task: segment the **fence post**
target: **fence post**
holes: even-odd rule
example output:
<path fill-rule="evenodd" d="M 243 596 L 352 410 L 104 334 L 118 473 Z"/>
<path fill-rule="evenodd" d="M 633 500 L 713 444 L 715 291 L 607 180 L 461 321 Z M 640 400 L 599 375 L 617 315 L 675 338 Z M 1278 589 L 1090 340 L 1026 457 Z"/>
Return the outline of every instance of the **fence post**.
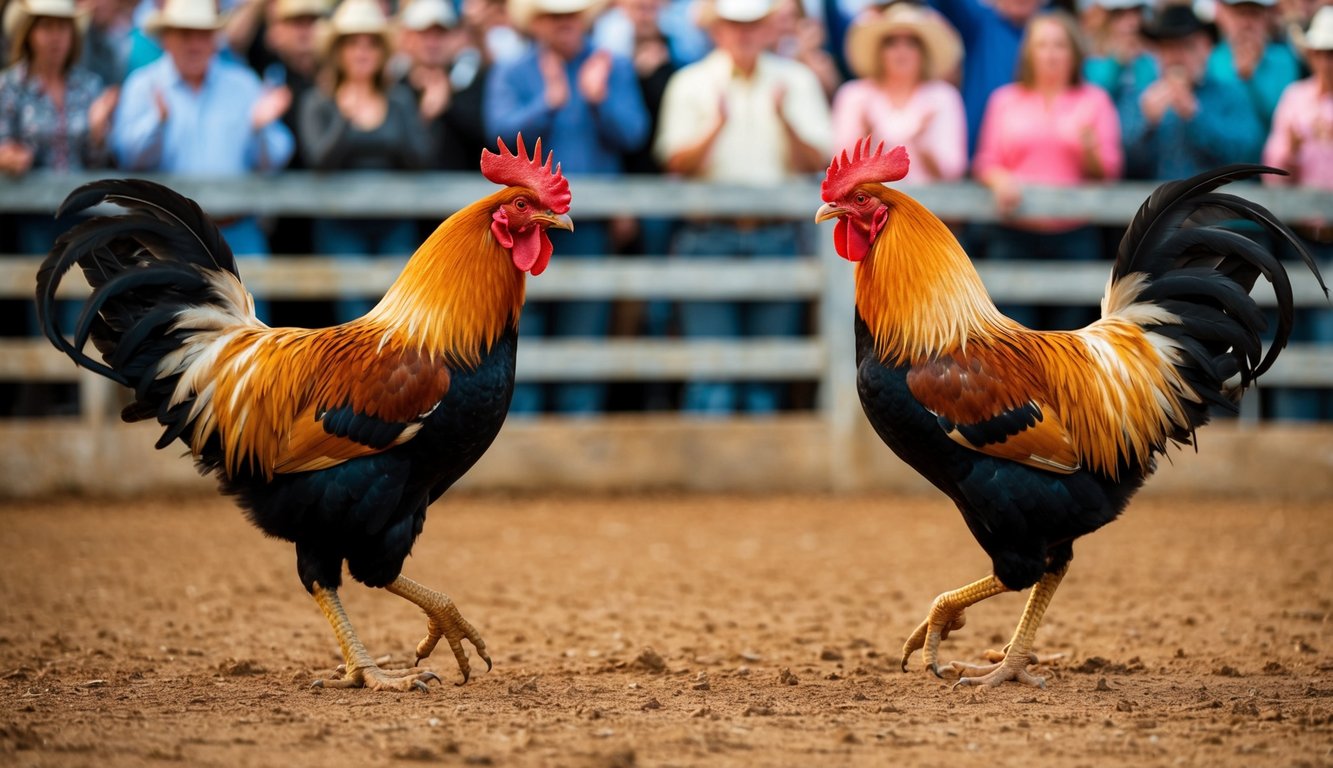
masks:
<path fill-rule="evenodd" d="M 853 325 L 855 309 L 854 266 L 837 256 L 829 229 L 821 226 L 816 233 L 817 249 L 823 276 L 823 287 L 819 311 L 818 333 L 824 352 L 824 369 L 820 384 L 818 406 L 827 429 L 828 487 L 836 491 L 854 490 L 858 483 L 856 440 L 862 416 L 856 386 L 855 342 Z"/>

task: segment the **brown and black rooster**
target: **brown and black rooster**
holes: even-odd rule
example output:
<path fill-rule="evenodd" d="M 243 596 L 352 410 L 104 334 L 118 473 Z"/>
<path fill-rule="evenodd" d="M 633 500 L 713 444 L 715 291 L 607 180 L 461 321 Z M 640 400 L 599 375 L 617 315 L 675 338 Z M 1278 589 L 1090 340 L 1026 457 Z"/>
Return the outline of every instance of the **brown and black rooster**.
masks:
<path fill-rule="evenodd" d="M 38 273 L 37 304 L 47 338 L 78 364 L 133 389 L 134 399 L 121 414 L 126 421 L 155 419 L 165 427 L 158 448 L 182 441 L 203 473 L 213 473 L 263 532 L 295 543 L 299 577 L 330 622 L 345 660 L 345 676 L 315 685 L 423 691 L 434 672 L 380 670 L 354 632 L 337 594 L 345 561 L 353 579 L 415 602 L 428 616 L 428 634 L 416 648 L 417 663 L 431 654 L 441 637 L 449 643 L 466 682 L 471 670 L 461 641 L 468 640 L 491 668 L 484 641 L 448 598 L 401 575 L 403 564 L 423 526 L 428 506 L 465 473 L 491 445 L 507 415 L 514 383 L 518 322 L 525 295 L 525 273 L 541 274 L 552 255 L 547 227 L 571 229 L 569 185 L 549 155 L 543 166 L 539 139 L 530 158 L 519 136 L 518 154 L 482 152 L 482 173 L 504 188 L 448 217 L 418 250 L 381 301 L 364 318 L 326 329 L 270 328 L 257 320 L 231 251 L 198 205 L 165 187 L 145 181 L 100 181 L 78 188 L 63 203 L 61 216 L 109 201 L 129 212 L 90 219 L 59 239 Z M 52 303 L 62 277 L 77 264 L 93 288 L 71 342 L 57 325 Z M 83 351 L 91 339 L 100 360 Z"/>

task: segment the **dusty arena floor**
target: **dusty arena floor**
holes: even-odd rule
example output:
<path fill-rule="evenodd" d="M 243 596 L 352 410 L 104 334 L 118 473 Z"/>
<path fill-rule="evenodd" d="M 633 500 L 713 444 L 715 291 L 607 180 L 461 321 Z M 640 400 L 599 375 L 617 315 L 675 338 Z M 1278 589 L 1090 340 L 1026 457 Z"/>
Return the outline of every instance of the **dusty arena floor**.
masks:
<path fill-rule="evenodd" d="M 226 501 L 196 498 L 107 503 L 75 500 L 0 505 L 0 765 L 244 766 L 424 764 L 617 766 L 650 765 L 1172 766 L 1177 765 L 1316 766 L 1333 764 L 1333 503 L 1143 499 L 1126 517 L 1083 542 L 1038 639 L 1049 689 L 953 690 L 922 672 L 918 654 L 908 675 L 897 671 L 898 651 L 935 594 L 985 574 L 988 565 L 952 509 L 936 498 L 858 497 L 508 498 L 455 496 L 435 507 L 406 573 L 451 594 L 488 643 L 496 668 L 464 687 L 434 686 L 427 695 L 310 689 L 339 662 L 331 631 L 297 581 L 290 546 L 260 537 Z M 415 608 L 390 594 L 353 587 L 344 590 L 350 615 L 373 653 L 407 660 L 425 625 Z M 971 610 L 967 627 L 944 644 L 944 658 L 971 658 L 1006 641 L 1023 599 L 1007 594 Z M 444 647 L 426 663 L 452 683 L 458 673 Z"/>

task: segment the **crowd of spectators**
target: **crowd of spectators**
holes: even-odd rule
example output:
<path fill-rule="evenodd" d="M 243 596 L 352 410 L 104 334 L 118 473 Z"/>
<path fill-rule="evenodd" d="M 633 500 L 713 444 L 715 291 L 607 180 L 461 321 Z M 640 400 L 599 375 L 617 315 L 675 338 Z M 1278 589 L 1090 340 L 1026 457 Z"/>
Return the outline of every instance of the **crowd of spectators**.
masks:
<path fill-rule="evenodd" d="M 1333 4 L 1323 0 L 1065 0 L 1049 7 L 1039 0 L 663 0 L 399 0 L 194 0 L 0 0 L 4 8 L 0 93 L 0 174 L 96 169 L 218 176 L 298 170 L 476 170 L 481 148 L 519 133 L 543 137 L 570 175 L 664 174 L 764 188 L 821 171 L 833 153 L 865 135 L 907 147 L 914 163 L 906 184 L 974 178 L 993 192 L 1000 225 L 957 227 L 972 255 L 998 259 L 1106 259 L 1115 236 L 1079 221 L 1018 215 L 1025 185 L 1075 185 L 1122 179 L 1167 180 L 1228 162 L 1266 162 L 1292 171 L 1269 182 L 1333 189 Z M 601 300 L 532 306 L 524 315 L 523 334 L 600 338 L 620 331 L 692 337 L 782 336 L 800 334 L 810 319 L 800 303 L 650 302 L 632 314 Z M 811 250 L 808 228 L 781 219 L 719 217 L 687 220 L 580 220 L 577 231 L 553 236 L 560 259 L 643 253 L 678 257 L 788 257 Z M 434 222 L 382 219 L 277 219 L 237 216 L 217 222 L 237 254 L 407 255 Z M 677 395 L 650 390 L 641 400 L 698 414 L 769 413 L 790 407 L 799 389 L 767 382 L 686 381 Z M 594 414 L 609 408 L 607 386 L 589 382 L 519 387 L 514 410 Z M 40 254 L 71 221 L 10 215 L 1 249 Z M 1294 392 L 1273 406 L 1281 418 L 1333 418 L 1329 393 Z M 1091 319 L 1087 311 L 1005 307 L 1017 320 L 1040 327 L 1074 327 Z M 1296 222 L 1300 234 L 1322 262 L 1333 260 L 1333 230 L 1327 221 Z M 1333 312 L 1306 311 L 1298 324 L 1308 339 L 1333 343 Z M 328 310 L 329 322 L 363 314 L 368 304 L 348 298 Z M 316 325 L 319 317 L 278 318 Z"/>

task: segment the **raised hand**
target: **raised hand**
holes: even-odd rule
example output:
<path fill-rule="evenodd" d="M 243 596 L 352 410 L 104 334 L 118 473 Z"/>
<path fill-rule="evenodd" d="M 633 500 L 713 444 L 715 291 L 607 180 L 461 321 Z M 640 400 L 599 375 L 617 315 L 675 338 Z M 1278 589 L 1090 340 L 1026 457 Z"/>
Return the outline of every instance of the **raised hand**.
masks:
<path fill-rule="evenodd" d="M 265 90 L 254 103 L 251 113 L 251 125 L 256 130 L 261 130 L 282 116 L 290 108 L 292 101 L 292 92 L 286 85 Z"/>
<path fill-rule="evenodd" d="M 538 58 L 539 69 L 545 84 L 545 99 L 547 106 L 551 109 L 560 109 L 568 102 L 570 95 L 570 85 L 565 70 L 564 61 L 556 54 L 548 50 L 543 50 Z"/>
<path fill-rule="evenodd" d="M 602 103 L 606 99 L 609 89 L 609 78 L 612 66 L 612 59 L 608 52 L 600 50 L 590 55 L 581 67 L 578 74 L 578 85 L 579 91 L 587 102 L 594 105 Z"/>

